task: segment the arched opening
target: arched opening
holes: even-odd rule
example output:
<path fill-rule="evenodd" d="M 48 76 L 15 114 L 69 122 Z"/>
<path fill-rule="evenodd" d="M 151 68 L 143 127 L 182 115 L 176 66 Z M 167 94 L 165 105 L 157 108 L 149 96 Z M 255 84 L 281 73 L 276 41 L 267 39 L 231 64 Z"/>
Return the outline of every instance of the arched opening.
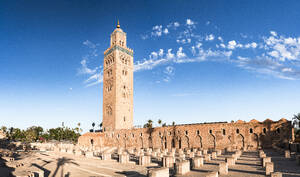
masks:
<path fill-rule="evenodd" d="M 179 149 L 183 148 L 182 147 L 182 144 L 180 143 L 182 143 L 180 138 L 179 141 Z"/>
<path fill-rule="evenodd" d="M 196 144 L 195 147 L 200 148 L 202 148 L 202 137 L 201 136 L 197 136 L 196 140 Z"/>
<path fill-rule="evenodd" d="M 164 139 L 164 148 L 167 149 L 167 140 L 165 136 Z"/>
<path fill-rule="evenodd" d="M 172 148 L 175 148 L 175 139 L 172 139 L 172 143 L 171 141 L 172 145 Z"/>
<path fill-rule="evenodd" d="M 140 137 L 140 147 L 143 148 L 144 148 L 143 139 L 144 138 Z"/>
<path fill-rule="evenodd" d="M 244 137 L 240 134 L 239 134 L 236 139 L 236 140 L 237 149 L 243 149 L 244 147 Z"/>
<path fill-rule="evenodd" d="M 151 148 L 153 147 L 152 142 L 152 137 L 149 137 L 148 140 L 148 147 Z"/>
<path fill-rule="evenodd" d="M 215 136 L 211 134 L 208 136 L 207 142 L 208 141 L 207 145 L 208 147 L 206 148 L 211 149 L 215 149 L 216 145 L 215 138 Z"/>
<path fill-rule="evenodd" d="M 182 148 L 189 148 L 190 147 L 189 143 L 189 139 L 188 136 L 183 136 L 182 140 L 181 144 L 182 142 L 181 146 L 182 144 Z"/>
<path fill-rule="evenodd" d="M 259 146 L 259 142 L 258 135 L 254 133 L 250 135 L 250 139 L 249 146 L 248 144 L 249 149 L 253 150 L 257 150 Z"/>

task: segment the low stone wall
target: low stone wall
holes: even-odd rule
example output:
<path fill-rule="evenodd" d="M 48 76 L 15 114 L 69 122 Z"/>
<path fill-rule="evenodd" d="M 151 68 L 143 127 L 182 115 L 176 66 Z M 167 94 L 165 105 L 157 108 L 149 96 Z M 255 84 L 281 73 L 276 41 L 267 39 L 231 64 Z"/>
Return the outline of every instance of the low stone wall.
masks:
<path fill-rule="evenodd" d="M 231 151 L 239 149 L 248 150 L 256 150 L 260 147 L 265 148 L 271 148 L 275 144 L 279 146 L 287 145 L 291 138 L 292 127 L 290 121 L 283 119 L 275 122 L 268 119 L 263 122 L 259 122 L 255 120 L 249 122 L 239 121 L 232 123 L 212 123 L 192 124 L 171 126 L 150 128 L 139 128 L 124 130 L 126 129 L 97 133 L 87 133 L 79 137 L 78 144 L 79 146 L 92 147 L 109 147 L 128 148 L 132 147 L 137 148 L 150 148 L 169 149 L 176 148 L 180 149 L 191 148 L 201 148 L 211 150 L 226 149 Z M 202 155 L 206 155 L 204 151 Z"/>

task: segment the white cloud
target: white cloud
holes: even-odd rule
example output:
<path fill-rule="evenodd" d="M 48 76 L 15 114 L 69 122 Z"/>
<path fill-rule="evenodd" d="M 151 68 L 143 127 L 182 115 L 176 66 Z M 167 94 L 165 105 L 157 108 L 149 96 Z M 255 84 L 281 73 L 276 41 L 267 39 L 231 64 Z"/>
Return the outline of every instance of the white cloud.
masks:
<path fill-rule="evenodd" d="M 292 72 L 294 70 L 291 68 L 284 68 L 283 67 L 282 72 Z"/>
<path fill-rule="evenodd" d="M 178 59 L 186 57 L 186 55 L 183 51 L 183 49 L 184 48 L 180 47 L 179 48 L 176 55 L 177 55 L 177 58 L 180 58 Z"/>
<path fill-rule="evenodd" d="M 251 46 L 253 49 L 257 47 L 257 43 L 253 42 L 252 41 Z"/>
<path fill-rule="evenodd" d="M 165 28 L 163 32 L 164 34 L 168 34 L 169 32 L 167 28 Z"/>
<path fill-rule="evenodd" d="M 219 35 L 218 40 L 221 42 L 223 42 L 223 38 L 220 36 Z"/>
<path fill-rule="evenodd" d="M 167 66 L 164 71 L 165 74 L 170 75 L 174 75 L 175 74 L 175 70 L 174 67 L 170 66 Z"/>
<path fill-rule="evenodd" d="M 87 40 L 83 42 L 83 44 L 90 48 L 94 48 L 92 49 L 96 48 L 96 44 L 95 44 L 92 42 L 88 40 Z"/>
<path fill-rule="evenodd" d="M 173 59 L 175 55 L 172 53 L 172 49 L 168 49 L 166 57 L 168 58 L 166 59 Z"/>
<path fill-rule="evenodd" d="M 174 27 L 179 27 L 180 26 L 179 22 L 174 22 Z"/>
<path fill-rule="evenodd" d="M 228 42 L 228 49 L 232 49 L 231 50 L 235 49 L 235 48 L 237 44 L 235 40 L 232 40 Z"/>
<path fill-rule="evenodd" d="M 220 47 L 225 48 L 226 48 L 226 45 L 222 43 L 221 42 Z"/>
<path fill-rule="evenodd" d="M 187 25 L 194 25 L 196 23 L 190 19 L 187 19 L 186 22 Z"/>
<path fill-rule="evenodd" d="M 152 30 L 153 30 L 151 34 L 153 35 L 151 36 L 158 36 L 158 37 L 162 35 L 162 25 L 157 25 L 153 27 Z"/>
<path fill-rule="evenodd" d="M 152 59 L 157 59 L 158 55 L 158 53 L 156 52 L 151 52 L 150 57 Z"/>
<path fill-rule="evenodd" d="M 206 40 L 207 41 L 211 41 L 215 39 L 213 38 L 215 38 L 213 34 L 209 34 L 211 35 L 206 35 L 205 41 Z"/>
<path fill-rule="evenodd" d="M 270 33 L 271 35 L 276 37 L 277 35 L 278 34 L 274 31 L 270 31 Z"/>
<path fill-rule="evenodd" d="M 208 25 L 212 22 L 208 21 L 207 20 L 206 25 Z"/>
<path fill-rule="evenodd" d="M 78 73 L 81 74 L 94 74 L 97 70 L 97 68 L 93 69 L 88 68 L 87 65 L 87 61 L 88 60 L 84 59 L 79 63 L 81 63 L 81 67 L 82 68 L 78 69 Z"/>
<path fill-rule="evenodd" d="M 163 49 L 159 49 L 158 55 L 161 57 L 163 57 L 164 53 L 164 50 Z"/>

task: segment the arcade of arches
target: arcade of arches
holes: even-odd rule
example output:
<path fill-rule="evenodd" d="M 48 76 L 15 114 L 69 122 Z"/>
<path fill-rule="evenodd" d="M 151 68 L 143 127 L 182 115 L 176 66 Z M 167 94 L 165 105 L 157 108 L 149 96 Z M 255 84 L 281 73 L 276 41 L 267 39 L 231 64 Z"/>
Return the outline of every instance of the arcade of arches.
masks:
<path fill-rule="evenodd" d="M 259 122 L 255 120 L 249 122 L 239 121 L 231 123 L 226 123 L 222 122 L 218 123 L 213 123 L 193 124 L 159 127 L 154 128 L 150 131 L 146 128 L 116 130 L 111 132 L 91 133 L 87 133 L 81 136 L 78 141 L 79 145 L 86 146 L 91 146 L 91 139 L 93 139 L 93 146 L 103 146 L 130 148 L 130 147 L 137 148 L 156 148 L 165 149 L 178 148 L 182 149 L 187 148 L 222 149 L 228 147 L 239 149 L 243 149 L 252 150 L 256 149 L 260 146 L 266 148 L 270 147 L 275 144 L 286 143 L 291 139 L 292 129 L 291 122 L 284 119 L 275 122 L 268 119 L 263 122 Z"/>

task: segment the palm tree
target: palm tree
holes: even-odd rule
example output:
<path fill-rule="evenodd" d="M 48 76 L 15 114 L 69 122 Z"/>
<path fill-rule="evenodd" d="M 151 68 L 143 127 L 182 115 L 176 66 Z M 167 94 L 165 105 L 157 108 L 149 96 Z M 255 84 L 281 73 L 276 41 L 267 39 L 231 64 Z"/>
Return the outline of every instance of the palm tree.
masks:
<path fill-rule="evenodd" d="M 150 118 L 147 123 L 148 127 L 147 125 L 148 128 L 152 128 L 152 124 L 153 122 Z"/>
<path fill-rule="evenodd" d="M 162 120 L 160 119 L 158 119 L 158 124 L 161 125 L 162 124 Z"/>
<path fill-rule="evenodd" d="M 300 113 L 297 114 L 296 113 L 292 119 L 294 120 L 294 124 L 298 124 L 299 127 L 300 121 Z"/>
<path fill-rule="evenodd" d="M 93 131 L 94 133 L 95 122 L 92 123 Z"/>
<path fill-rule="evenodd" d="M 172 126 L 175 126 L 175 121 L 173 121 L 172 124 Z"/>

